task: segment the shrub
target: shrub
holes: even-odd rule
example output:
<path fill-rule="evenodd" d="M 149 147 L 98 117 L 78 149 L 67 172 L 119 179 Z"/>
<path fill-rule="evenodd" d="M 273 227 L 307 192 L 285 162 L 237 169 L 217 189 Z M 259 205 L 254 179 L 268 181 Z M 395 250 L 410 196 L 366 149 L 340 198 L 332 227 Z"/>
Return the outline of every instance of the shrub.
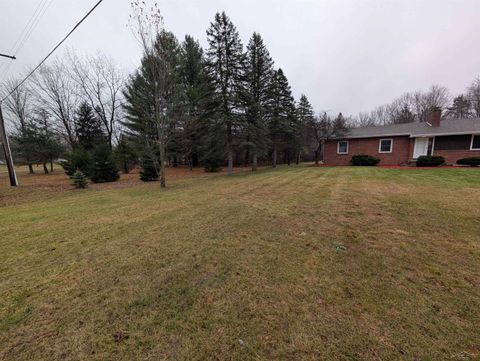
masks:
<path fill-rule="evenodd" d="M 480 157 L 467 157 L 469 158 L 464 158 L 457 161 L 456 163 L 460 165 L 473 166 L 480 166 Z"/>
<path fill-rule="evenodd" d="M 381 160 L 377 158 L 369 155 L 354 155 L 351 160 L 351 164 L 355 166 L 377 166 L 380 161 Z"/>
<path fill-rule="evenodd" d="M 91 157 L 89 153 L 82 148 L 77 148 L 68 153 L 65 161 L 61 162 L 61 165 L 65 171 L 66 174 L 71 178 L 78 169 L 84 174 L 88 174 L 91 166 Z"/>
<path fill-rule="evenodd" d="M 436 167 L 445 164 L 445 159 L 441 156 L 420 156 L 417 160 L 416 164 L 418 168 L 419 167 Z"/>
<path fill-rule="evenodd" d="M 88 179 L 84 173 L 82 171 L 78 170 L 74 172 L 74 173 L 70 178 L 72 181 L 72 185 L 73 185 L 78 189 L 82 189 L 87 188 L 88 184 Z"/>
<path fill-rule="evenodd" d="M 118 169 L 116 163 L 113 158 L 112 154 L 109 148 L 105 144 L 97 147 L 93 153 L 92 159 L 93 159 L 90 170 L 89 174 L 92 181 L 96 183 L 113 182 L 117 181 L 119 178 Z"/>

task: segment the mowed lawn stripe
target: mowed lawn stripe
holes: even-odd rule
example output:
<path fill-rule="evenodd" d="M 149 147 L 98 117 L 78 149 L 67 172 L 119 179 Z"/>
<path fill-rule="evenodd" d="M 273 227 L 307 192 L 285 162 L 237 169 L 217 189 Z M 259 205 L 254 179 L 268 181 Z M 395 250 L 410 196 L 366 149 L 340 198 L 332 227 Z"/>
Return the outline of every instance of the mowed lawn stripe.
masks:
<path fill-rule="evenodd" d="M 478 343 L 480 264 L 478 212 L 476 205 L 480 199 L 479 173 L 474 170 L 404 170 L 294 166 L 237 175 L 174 181 L 165 192 L 153 184 L 122 189 L 73 192 L 49 201 L 0 208 L 0 225 L 4 236 L 0 241 L 2 258 L 0 289 L 0 358 L 21 360 L 36 359 L 97 360 L 204 359 L 232 360 L 265 359 L 318 359 L 335 360 L 366 359 L 454 359 L 458 357 L 476 357 L 480 351 Z"/>

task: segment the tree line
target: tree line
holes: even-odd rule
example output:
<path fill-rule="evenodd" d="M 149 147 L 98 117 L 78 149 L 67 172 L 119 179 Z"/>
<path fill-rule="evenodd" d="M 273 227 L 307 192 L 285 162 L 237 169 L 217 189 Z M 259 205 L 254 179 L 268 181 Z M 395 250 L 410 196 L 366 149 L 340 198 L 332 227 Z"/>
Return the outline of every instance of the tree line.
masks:
<path fill-rule="evenodd" d="M 348 126 L 365 126 L 425 121 L 432 107 L 442 108 L 446 117 L 480 117 L 480 79 L 475 80 L 465 93 L 452 99 L 447 88 L 436 85 L 425 91 L 406 93 L 391 103 L 354 117 L 334 116 L 325 112 L 317 114 L 305 94 L 295 101 L 287 76 L 282 69 L 276 66 L 260 33 L 253 33 L 245 48 L 234 24 L 224 12 L 217 13 L 206 32 L 208 47 L 203 49 L 198 40 L 188 35 L 180 42 L 172 32 L 165 30 L 158 6 L 146 10 L 143 2 L 133 1 L 130 25 L 142 49 L 141 65 L 131 74 L 125 74 L 110 57 L 100 54 L 82 57 L 71 51 L 63 58 L 41 67 L 27 83 L 18 87 L 18 80 L 12 79 L 4 84 L 3 94 L 13 93 L 3 104 L 10 127 L 14 157 L 29 166 L 30 172 L 34 171 L 33 164 L 42 164 L 45 174 L 53 169 L 53 162 L 60 158 L 67 174 L 71 177 L 78 170 L 96 182 L 116 181 L 120 170 L 127 174 L 134 166 L 141 166 L 140 178 L 145 181 L 158 181 L 165 187 L 165 167 L 185 165 L 191 168 L 201 166 L 211 173 L 225 167 L 230 175 L 235 165 L 250 166 L 253 172 L 261 165 L 291 164 L 307 160 L 319 163 L 323 156 L 323 146 L 327 140 L 345 133 Z"/>
<path fill-rule="evenodd" d="M 383 125 L 426 121 L 432 108 L 437 107 L 443 110 L 443 117 L 448 119 L 471 118 L 480 118 L 480 78 L 477 78 L 467 87 L 465 92 L 452 98 L 448 89 L 439 85 L 433 85 L 426 91 L 422 91 L 408 92 L 393 100 L 391 103 L 379 106 L 369 112 L 364 112 L 360 113 L 356 116 L 349 118 L 351 125 L 356 126 L 366 126 Z"/>
<path fill-rule="evenodd" d="M 234 24 L 224 12 L 216 14 L 207 31 L 208 49 L 203 49 L 197 40 L 188 35 L 181 41 L 163 27 L 163 20 L 157 7 L 145 10 L 143 2 L 133 2 L 130 24 L 143 50 L 140 67 L 127 77 L 112 59 L 100 54 L 83 58 L 70 51 L 64 60 L 57 59 L 52 65 L 43 65 L 27 84 L 17 88 L 18 81 L 10 80 L 4 88 L 5 94 L 15 90 L 5 103 L 5 109 L 12 124 L 14 154 L 33 170 L 32 163 L 42 163 L 45 173 L 56 158 L 64 158 L 63 165 L 68 175 L 72 176 L 78 169 L 95 181 L 113 181 L 118 179 L 118 169 L 127 172 L 136 165 L 141 165 L 140 178 L 145 181 L 160 180 L 161 185 L 165 187 L 165 167 L 183 164 L 190 167 L 203 166 L 206 171 L 216 171 L 225 166 L 231 175 L 234 165 L 250 166 L 254 172 L 259 165 L 272 165 L 298 163 L 306 158 L 320 160 L 324 141 L 346 127 L 346 121 L 340 113 L 336 118 L 324 113 L 316 117 L 308 98 L 303 95 L 295 102 L 288 79 L 282 69 L 277 68 L 260 34 L 254 32 L 245 49 Z"/>

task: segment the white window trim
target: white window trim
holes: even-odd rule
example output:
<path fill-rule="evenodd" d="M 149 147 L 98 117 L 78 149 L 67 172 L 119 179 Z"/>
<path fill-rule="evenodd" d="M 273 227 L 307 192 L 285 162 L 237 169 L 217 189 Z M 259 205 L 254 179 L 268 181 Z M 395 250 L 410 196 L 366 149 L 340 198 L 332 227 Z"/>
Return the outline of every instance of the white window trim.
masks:
<path fill-rule="evenodd" d="M 347 140 L 341 140 L 343 141 L 338 141 L 337 144 L 337 154 L 342 155 L 348 154 L 349 152 L 349 141 Z M 341 142 L 346 142 L 347 144 L 347 148 L 346 152 L 340 152 L 340 143 L 343 143 Z"/>
<path fill-rule="evenodd" d="M 388 154 L 393 152 L 393 138 L 383 138 L 379 140 L 379 153 L 384 154 Z M 390 141 L 390 151 L 381 151 L 382 140 L 383 141 Z"/>
<path fill-rule="evenodd" d="M 474 137 L 480 137 L 480 134 L 472 134 L 471 141 L 471 143 L 470 150 L 474 151 L 475 150 L 480 150 L 480 148 L 473 148 L 474 141 Z"/>

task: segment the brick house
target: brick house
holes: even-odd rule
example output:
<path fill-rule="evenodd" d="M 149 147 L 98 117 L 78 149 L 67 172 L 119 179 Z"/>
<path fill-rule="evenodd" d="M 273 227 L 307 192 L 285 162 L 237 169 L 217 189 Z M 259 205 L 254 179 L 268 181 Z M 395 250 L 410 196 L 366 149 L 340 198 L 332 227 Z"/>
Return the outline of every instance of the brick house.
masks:
<path fill-rule="evenodd" d="M 480 118 L 453 119 L 441 120 L 441 110 L 434 108 L 427 122 L 421 122 L 349 129 L 344 137 L 326 141 L 324 149 L 324 163 L 328 165 L 349 165 L 352 155 L 365 154 L 377 157 L 381 160 L 380 165 L 402 165 L 414 163 L 419 156 L 426 155 L 436 155 L 443 156 L 448 164 L 454 164 L 460 159 L 468 157 L 480 157 Z"/>

